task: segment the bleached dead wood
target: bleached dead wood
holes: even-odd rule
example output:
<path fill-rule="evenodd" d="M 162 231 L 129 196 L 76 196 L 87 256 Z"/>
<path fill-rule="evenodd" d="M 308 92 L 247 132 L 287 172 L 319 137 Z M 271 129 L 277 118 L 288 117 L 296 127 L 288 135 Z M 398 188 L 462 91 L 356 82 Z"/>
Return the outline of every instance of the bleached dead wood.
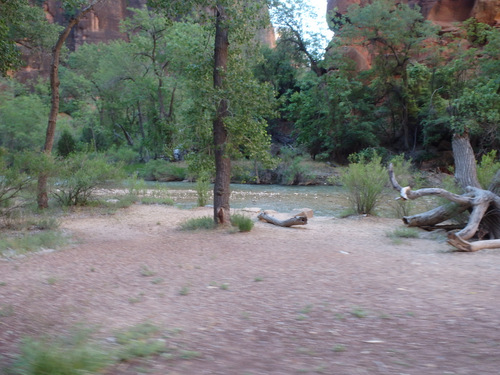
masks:
<path fill-rule="evenodd" d="M 290 227 L 296 225 L 306 225 L 307 223 L 307 216 L 295 216 L 289 219 L 285 220 L 280 220 L 263 212 L 262 212 L 257 215 L 258 219 L 262 220 L 275 225 L 283 227 Z"/>
<path fill-rule="evenodd" d="M 465 193 L 461 195 L 455 194 L 439 188 L 425 188 L 414 191 L 409 187 L 401 187 L 395 177 L 392 164 L 390 164 L 388 169 L 391 183 L 394 189 L 400 192 L 400 199 L 408 199 L 412 200 L 420 197 L 432 195 L 439 196 L 448 200 L 453 203 L 440 206 L 426 212 L 416 215 L 403 217 L 403 222 L 409 226 L 424 227 L 433 226 L 442 222 L 450 219 L 462 212 L 469 210 L 470 214 L 468 222 L 466 226 L 457 232 L 450 232 L 448 236 L 448 242 L 453 246 L 462 251 L 476 251 L 482 249 L 500 247 L 500 229 L 497 224 L 500 211 L 500 197 L 491 191 L 480 189 L 476 187 L 467 187 Z M 473 242 L 467 242 L 479 232 L 482 225 L 484 234 L 478 236 L 488 235 L 491 240 L 484 240 Z"/>

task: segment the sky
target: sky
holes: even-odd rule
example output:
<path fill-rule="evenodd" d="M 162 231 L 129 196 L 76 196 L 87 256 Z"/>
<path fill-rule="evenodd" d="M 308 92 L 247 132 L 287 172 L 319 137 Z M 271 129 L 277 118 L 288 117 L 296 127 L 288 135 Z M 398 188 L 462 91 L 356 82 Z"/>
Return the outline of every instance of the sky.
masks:
<path fill-rule="evenodd" d="M 333 32 L 328 28 L 326 18 L 327 0 L 302 0 L 307 4 L 315 9 L 316 17 L 310 17 L 307 15 L 303 15 L 302 19 L 305 32 L 317 33 L 323 36 L 321 43 L 320 49 L 324 51 L 324 50 L 333 36 Z M 283 0 L 286 2 L 288 0 Z"/>
<path fill-rule="evenodd" d="M 305 2 L 314 7 L 316 10 L 317 17 L 314 19 L 306 19 L 307 24 L 311 27 L 313 31 L 320 32 L 325 36 L 325 47 L 333 36 L 333 32 L 328 28 L 326 18 L 327 0 L 305 0 Z"/>

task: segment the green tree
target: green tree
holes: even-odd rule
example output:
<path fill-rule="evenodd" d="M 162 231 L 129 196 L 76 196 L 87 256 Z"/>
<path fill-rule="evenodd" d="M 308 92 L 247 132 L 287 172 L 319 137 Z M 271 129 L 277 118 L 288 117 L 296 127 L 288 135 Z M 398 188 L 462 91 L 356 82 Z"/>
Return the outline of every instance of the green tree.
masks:
<path fill-rule="evenodd" d="M 311 6 L 303 0 L 290 0 L 288 1 L 274 1 L 271 10 L 274 25 L 278 28 L 278 45 L 283 44 L 291 46 L 295 56 L 294 61 L 300 61 L 306 65 L 319 77 L 327 71 L 321 66 L 321 62 L 324 52 L 321 47 L 323 37 L 320 33 L 307 31 L 303 19 L 306 17 L 314 18 L 316 15 L 312 6 Z"/>
<path fill-rule="evenodd" d="M 52 50 L 52 59 L 50 71 L 51 101 L 51 107 L 49 115 L 45 141 L 43 152 L 49 156 L 52 151 L 54 141 L 57 118 L 59 111 L 60 98 L 59 87 L 60 83 L 59 76 L 59 67 L 61 51 L 68 36 L 75 25 L 87 14 L 92 11 L 94 6 L 105 0 L 91 0 L 87 1 L 79 0 L 68 0 L 62 4 L 72 11 L 76 12 L 59 36 Z M 43 209 L 48 207 L 47 183 L 48 177 L 47 173 L 41 172 L 38 179 L 37 196 L 38 207 Z"/>
<path fill-rule="evenodd" d="M 0 81 L 3 89 L 0 93 L 0 146 L 12 151 L 35 150 L 40 150 L 43 143 L 44 135 L 44 130 L 48 113 L 48 107 L 39 96 L 27 93 L 22 87 L 9 80 L 10 81 Z"/>
<path fill-rule="evenodd" d="M 373 58 L 371 70 L 371 85 L 376 103 L 382 104 L 387 111 L 386 119 L 392 124 L 393 142 L 397 132 L 402 131 L 403 145 L 404 149 L 409 150 L 412 134 L 411 130 L 415 125 L 416 119 L 410 117 L 410 95 L 408 69 L 425 47 L 427 55 L 432 55 L 432 39 L 437 37 L 437 27 L 424 19 L 418 7 L 412 7 L 403 3 L 395 3 L 390 0 L 378 0 L 363 7 L 356 5 L 351 6 L 345 16 L 343 25 L 338 32 L 338 37 L 342 39 L 345 46 L 360 46 L 368 51 Z"/>
<path fill-rule="evenodd" d="M 202 9 L 211 9 L 210 13 L 203 13 L 206 25 L 211 26 L 215 33 L 213 63 L 212 67 L 213 89 L 210 98 L 215 105 L 211 116 L 213 143 L 213 153 L 215 160 L 214 211 L 214 221 L 219 224 L 230 224 L 229 198 L 230 194 L 231 150 L 236 149 L 239 145 L 232 143 L 234 130 L 231 125 L 237 126 L 236 116 L 233 112 L 233 99 L 230 95 L 231 91 L 231 73 L 234 72 L 232 64 L 237 56 L 245 56 L 245 49 L 240 47 L 252 40 L 250 38 L 257 25 L 263 25 L 258 18 L 262 13 L 263 2 L 259 1 L 251 2 L 241 2 L 232 0 L 208 1 L 166 1 L 158 0 L 151 2 L 168 15 L 193 14 L 193 10 L 198 6 Z M 262 134 L 261 131 L 251 131 L 262 127 L 264 123 L 256 114 L 251 122 L 252 127 L 246 130 L 247 139 L 251 138 L 252 133 Z M 201 121 L 207 123 L 207 111 L 198 111 Z M 213 14 L 213 18 L 208 18 L 208 14 Z"/>
<path fill-rule="evenodd" d="M 22 64 L 22 55 L 28 56 L 33 55 L 37 55 L 45 53 L 55 41 L 60 26 L 47 23 L 43 9 L 37 4 L 28 0 L 0 0 L 0 75 L 5 76 L 8 71 L 16 71 Z"/>

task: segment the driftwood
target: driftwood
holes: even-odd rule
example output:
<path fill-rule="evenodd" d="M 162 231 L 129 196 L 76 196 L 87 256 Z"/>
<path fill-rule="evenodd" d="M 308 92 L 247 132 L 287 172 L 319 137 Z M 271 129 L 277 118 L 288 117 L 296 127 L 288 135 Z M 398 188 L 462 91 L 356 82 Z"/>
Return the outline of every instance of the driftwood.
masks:
<path fill-rule="evenodd" d="M 399 199 L 412 200 L 424 196 L 434 195 L 439 196 L 448 200 L 453 203 L 440 206 L 429 211 L 416 215 L 403 217 L 403 222 L 409 226 L 424 227 L 429 227 L 445 221 L 454 217 L 459 213 L 466 211 L 470 212 L 469 220 L 466 226 L 457 232 L 449 232 L 447 242 L 461 251 L 475 251 L 483 249 L 500 248 L 500 228 L 498 224 L 498 215 L 500 211 L 500 196 L 489 190 L 485 190 L 475 187 L 467 186 L 464 194 L 458 195 L 439 188 L 425 188 L 414 191 L 409 187 L 401 187 L 395 178 L 392 163 L 389 166 L 389 178 L 394 189 L 399 191 L 400 195 Z M 483 240 L 472 242 L 467 242 L 476 235 L 481 239 L 487 235 L 490 240 Z"/>
<path fill-rule="evenodd" d="M 295 216 L 289 219 L 285 220 L 280 220 L 263 212 L 262 212 L 257 215 L 258 219 L 262 220 L 275 225 L 283 227 L 290 227 L 296 225 L 306 225 L 308 220 L 307 216 Z"/>

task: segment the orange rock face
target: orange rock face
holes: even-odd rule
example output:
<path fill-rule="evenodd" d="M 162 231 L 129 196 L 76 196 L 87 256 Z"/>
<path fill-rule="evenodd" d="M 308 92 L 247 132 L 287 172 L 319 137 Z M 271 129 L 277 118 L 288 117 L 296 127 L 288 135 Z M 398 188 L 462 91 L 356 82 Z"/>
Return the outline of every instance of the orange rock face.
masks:
<path fill-rule="evenodd" d="M 500 27 L 500 0 L 407 0 L 409 4 L 418 5 L 425 18 L 440 26 L 444 32 L 452 31 L 457 28 L 457 24 L 473 17 L 479 21 L 498 28 Z M 358 70 L 365 70 L 370 68 L 371 60 L 368 52 L 358 47 L 349 47 L 344 53 L 355 61 Z M 372 2 L 369 0 L 327 0 L 327 13 L 345 14 L 349 6 L 353 4 L 365 5 Z"/>
<path fill-rule="evenodd" d="M 476 18 L 479 21 L 496 27 L 500 27 L 500 0 L 408 0 L 408 3 L 418 5 L 421 9 L 422 14 L 428 19 L 445 29 L 454 27 L 454 23 L 461 22 L 472 17 Z M 348 7 L 352 4 L 358 4 L 362 5 L 372 2 L 369 0 L 327 0 L 327 8 L 328 12 L 335 11 L 342 14 L 346 12 Z"/>

